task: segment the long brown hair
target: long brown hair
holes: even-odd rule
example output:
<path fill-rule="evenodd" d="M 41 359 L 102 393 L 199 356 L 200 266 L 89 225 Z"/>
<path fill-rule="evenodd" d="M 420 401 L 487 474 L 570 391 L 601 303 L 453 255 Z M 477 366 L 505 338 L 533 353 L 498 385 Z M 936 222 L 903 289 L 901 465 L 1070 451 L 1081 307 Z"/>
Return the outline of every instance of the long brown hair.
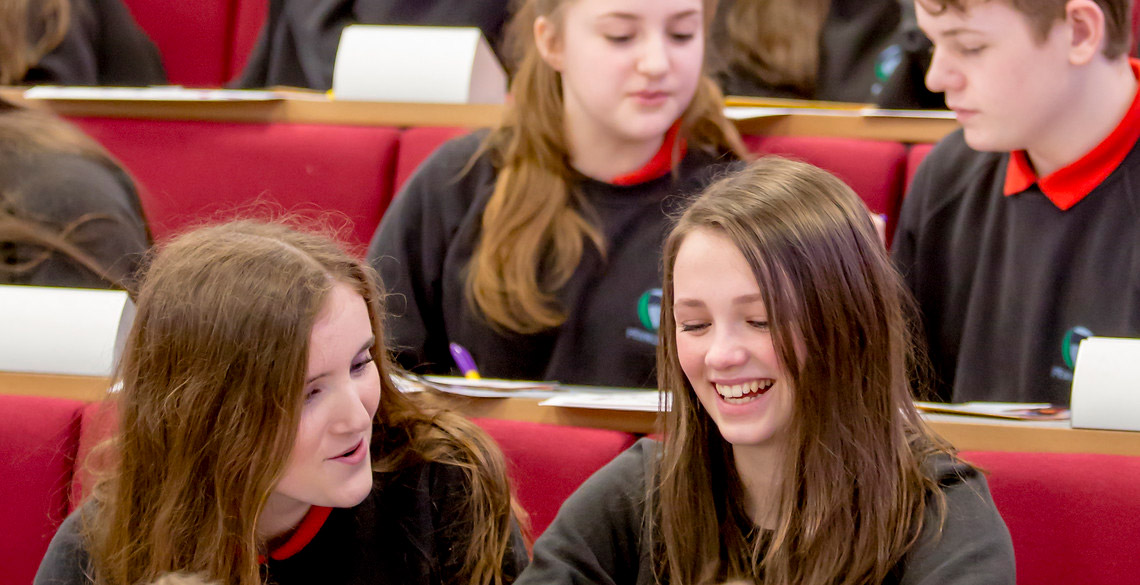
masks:
<path fill-rule="evenodd" d="M 560 74 L 542 59 L 534 39 L 533 26 L 537 16 L 547 17 L 558 28 L 563 7 L 572 0 L 526 0 L 512 19 L 507 34 L 507 46 L 518 61 L 511 86 L 512 103 L 507 107 L 502 124 L 491 132 L 476 157 L 491 153 L 499 169 L 495 186 L 482 217 L 482 230 L 466 278 L 467 299 L 494 325 L 520 333 L 532 333 L 559 325 L 565 320 L 564 307 L 559 306 L 554 295 L 572 276 L 587 245 L 595 246 L 604 255 L 607 245 L 585 202 L 575 193 L 564 126 L 564 108 Z M 747 151 L 733 125 L 723 115 L 723 97 L 714 82 L 703 76 L 693 99 L 682 116 L 679 135 L 687 140 L 689 147 L 746 158 Z M 706 21 L 712 16 L 714 0 L 704 0 Z M 674 166 L 679 162 L 680 150 L 674 150 Z"/>
<path fill-rule="evenodd" d="M 71 11 L 70 0 L 0 0 L 0 85 L 14 85 L 23 80 L 28 71 L 37 64 L 62 41 L 68 29 Z"/>
<path fill-rule="evenodd" d="M 121 419 L 118 432 L 107 448 L 112 464 L 93 489 L 94 506 L 87 506 L 82 529 L 91 557 L 94 582 L 101 585 L 134 585 L 176 571 L 196 573 L 207 579 L 231 585 L 260 585 L 257 525 L 268 498 L 283 473 L 299 424 L 310 330 L 334 283 L 346 283 L 365 299 L 375 339 L 383 341 L 381 295 L 375 272 L 329 238 L 275 224 L 246 221 L 199 229 L 173 240 L 152 258 L 139 293 L 138 310 L 120 366 L 122 389 L 114 399 Z M 500 561 L 509 548 L 511 499 L 502 454 L 476 426 L 450 413 L 420 408 L 393 386 L 390 376 L 394 369 L 381 342 L 371 350 L 380 372 L 381 396 L 372 434 L 373 468 L 379 472 L 394 471 L 424 460 L 463 466 L 471 482 L 470 516 L 473 527 L 465 564 L 455 582 L 483 585 L 503 583 Z"/>
<path fill-rule="evenodd" d="M 814 94 L 819 63 L 820 35 L 830 7 L 830 0 L 735 0 L 731 6 L 723 8 L 727 34 L 716 52 L 718 72 L 738 71 L 743 72 L 773 87 L 788 87 L 808 98 Z"/>
<path fill-rule="evenodd" d="M 917 362 L 903 307 L 907 295 L 868 217 L 867 210 L 850 188 L 829 173 L 807 164 L 766 157 L 741 172 L 711 185 L 680 218 L 665 244 L 661 340 L 658 352 L 660 389 L 672 395 L 656 492 L 650 494 L 659 533 L 655 568 L 662 582 L 701 584 L 736 579 L 809 585 L 880 583 L 915 541 L 930 501 L 943 506 L 937 483 L 921 469 L 930 453 L 948 450 L 925 426 L 912 404 L 911 374 Z M 711 230 L 730 238 L 750 264 L 765 302 L 776 351 L 791 381 L 793 410 L 783 468 L 775 472 L 783 481 L 779 494 L 777 527 L 769 538 L 757 538 L 744 507 L 745 491 L 729 445 L 693 393 L 678 361 L 673 301 L 673 266 L 684 239 L 695 230 Z"/>
<path fill-rule="evenodd" d="M 71 235 L 91 222 L 116 221 L 113 217 L 102 214 L 84 214 L 61 226 L 49 225 L 28 213 L 18 202 L 22 197 L 32 195 L 13 192 L 11 186 L 0 182 L 0 243 L 27 244 L 43 250 L 24 262 L 12 264 L 0 262 L 0 278 L 7 280 L 14 276 L 30 273 L 57 253 L 69 258 L 114 288 L 128 288 L 131 275 L 104 265 L 71 240 Z M 0 99 L 0 157 L 31 157 L 47 154 L 60 154 L 77 156 L 91 161 L 131 181 L 129 176 L 105 149 L 95 141 L 67 122 L 48 113 L 29 109 Z"/>

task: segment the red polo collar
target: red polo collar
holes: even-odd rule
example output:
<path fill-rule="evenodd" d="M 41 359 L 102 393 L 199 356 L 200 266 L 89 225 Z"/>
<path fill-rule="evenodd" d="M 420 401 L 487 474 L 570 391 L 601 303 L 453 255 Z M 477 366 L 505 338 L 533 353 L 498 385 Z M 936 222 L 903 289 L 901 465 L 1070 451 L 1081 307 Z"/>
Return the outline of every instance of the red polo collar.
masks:
<path fill-rule="evenodd" d="M 643 168 L 614 178 L 609 183 L 620 186 L 631 186 L 647 182 L 664 176 L 672 170 L 674 144 L 677 144 L 681 120 L 677 120 L 666 133 L 661 146 L 659 150 Z M 683 158 L 687 150 L 687 141 L 682 137 L 679 143 L 679 155 Z"/>
<path fill-rule="evenodd" d="M 1007 196 L 1023 192 L 1036 182 L 1044 194 L 1060 210 L 1068 210 L 1098 186 L 1118 167 L 1140 138 L 1140 91 L 1138 91 L 1128 111 L 1118 126 L 1095 148 L 1076 161 L 1042 178 L 1038 178 L 1028 159 L 1024 150 L 1011 152 L 1003 192 Z M 1134 74 L 1140 80 L 1140 60 L 1129 59 Z"/>
<path fill-rule="evenodd" d="M 258 562 L 264 564 L 270 559 L 280 561 L 295 555 L 311 542 L 320 530 L 331 512 L 331 507 L 311 506 L 297 528 L 285 543 L 270 552 L 267 559 L 265 555 L 259 555 Z"/>

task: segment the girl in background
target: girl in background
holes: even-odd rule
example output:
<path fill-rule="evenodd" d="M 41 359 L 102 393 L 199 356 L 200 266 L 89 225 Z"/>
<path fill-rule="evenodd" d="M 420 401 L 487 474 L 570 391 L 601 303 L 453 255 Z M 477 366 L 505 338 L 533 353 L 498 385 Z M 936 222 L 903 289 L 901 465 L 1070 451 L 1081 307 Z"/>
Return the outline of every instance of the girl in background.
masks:
<path fill-rule="evenodd" d="M 120 366 L 122 390 L 111 399 L 118 410 L 119 429 L 109 447 L 111 463 L 86 503 L 61 525 L 34 581 L 38 585 L 126 585 L 149 582 L 172 572 L 193 573 L 200 579 L 229 585 L 378 583 L 500 585 L 511 582 L 527 558 L 512 523 L 510 494 L 502 454 L 477 427 L 454 414 L 421 407 L 393 386 L 383 340 L 380 294 L 374 272 L 328 239 L 275 225 L 242 222 L 201 229 L 174 240 L 155 256 L 139 293 L 138 310 Z"/>
<path fill-rule="evenodd" d="M 91 288 L 131 288 L 135 274 L 151 240 L 133 181 L 99 144 L 59 118 L 0 100 L 0 283 Z"/>
<path fill-rule="evenodd" d="M 722 95 L 702 73 L 705 31 L 714 2 L 705 0 L 531 0 L 524 3 L 512 22 L 507 45 L 520 57 L 511 88 L 512 99 L 501 125 L 488 133 L 465 136 L 443 145 L 418 169 L 388 210 L 370 246 L 369 257 L 393 291 L 389 336 L 403 366 L 432 374 L 452 371 L 449 341 L 468 347 L 483 376 L 622 386 L 652 386 L 660 285 L 658 260 L 669 211 L 704 186 L 720 163 L 746 156 L 738 135 L 722 114 Z"/>
<path fill-rule="evenodd" d="M 903 583 L 1014 584 L 1014 559 L 1009 533 L 991 501 L 985 479 L 928 429 L 913 406 L 910 371 L 916 362 L 902 307 L 907 297 L 858 197 L 838 179 L 814 166 L 769 157 L 711 186 L 681 217 L 665 243 L 659 384 L 672 400 L 662 444 L 645 438 L 593 476 L 564 504 L 555 520 L 535 544 L 534 559 L 518 583 L 569 584 L 588 574 L 592 581 L 623 584 L 681 583 L 699 585 L 734 581 L 809 585 Z"/>

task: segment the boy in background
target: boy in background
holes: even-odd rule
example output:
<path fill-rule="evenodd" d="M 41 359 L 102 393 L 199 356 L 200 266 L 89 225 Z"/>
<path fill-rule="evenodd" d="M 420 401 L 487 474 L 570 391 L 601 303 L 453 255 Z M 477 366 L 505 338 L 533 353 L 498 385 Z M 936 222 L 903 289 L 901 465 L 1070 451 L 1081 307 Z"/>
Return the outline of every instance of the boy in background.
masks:
<path fill-rule="evenodd" d="M 935 46 L 925 84 L 933 91 L 944 91 L 948 107 L 956 112 L 961 129 L 943 139 L 924 161 L 905 200 L 894 244 L 894 257 L 917 300 L 942 400 L 958 402 L 971 400 L 1068 403 L 1078 341 L 1090 335 L 1140 337 L 1140 149 L 1140 106 L 1136 94 L 1140 62 L 1128 59 L 1130 0 L 916 0 L 917 22 Z"/>

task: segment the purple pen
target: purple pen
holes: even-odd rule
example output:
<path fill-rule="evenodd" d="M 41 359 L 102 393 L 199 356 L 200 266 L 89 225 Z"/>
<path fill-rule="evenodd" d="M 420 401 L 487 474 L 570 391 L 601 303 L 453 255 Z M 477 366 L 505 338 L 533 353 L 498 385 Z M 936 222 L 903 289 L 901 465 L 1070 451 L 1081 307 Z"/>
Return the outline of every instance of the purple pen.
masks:
<path fill-rule="evenodd" d="M 459 344 L 453 342 L 449 344 L 450 352 L 456 364 L 464 376 L 469 379 L 480 379 L 475 362 L 469 352 Z"/>

